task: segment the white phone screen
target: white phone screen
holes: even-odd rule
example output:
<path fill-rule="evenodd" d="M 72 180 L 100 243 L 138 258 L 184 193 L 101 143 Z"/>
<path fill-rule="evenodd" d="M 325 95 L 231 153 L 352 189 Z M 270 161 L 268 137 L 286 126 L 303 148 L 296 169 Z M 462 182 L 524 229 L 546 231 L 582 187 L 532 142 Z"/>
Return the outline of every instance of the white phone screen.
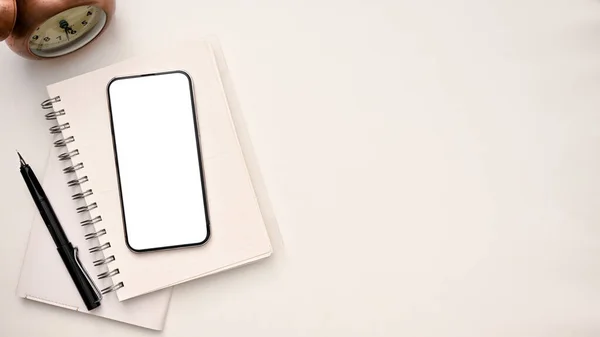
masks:
<path fill-rule="evenodd" d="M 131 250 L 138 252 L 203 244 L 209 237 L 209 225 L 202 168 L 200 145 L 191 78 L 184 71 L 115 78 L 108 84 L 108 92 L 115 156 L 127 244 Z"/>

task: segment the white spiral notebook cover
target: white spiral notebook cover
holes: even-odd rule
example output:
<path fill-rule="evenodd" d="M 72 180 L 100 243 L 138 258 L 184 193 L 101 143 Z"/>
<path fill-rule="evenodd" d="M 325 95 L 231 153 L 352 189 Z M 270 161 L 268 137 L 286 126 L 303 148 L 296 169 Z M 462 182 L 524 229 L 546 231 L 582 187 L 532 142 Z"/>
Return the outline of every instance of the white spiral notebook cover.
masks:
<path fill-rule="evenodd" d="M 271 245 L 236 132 L 212 47 L 207 41 L 194 45 L 133 59 L 49 86 L 48 90 L 52 110 L 58 121 L 54 130 L 62 133 L 59 141 L 66 140 L 63 152 L 73 154 L 70 178 L 90 180 L 82 184 L 82 191 L 93 190 L 84 199 L 87 207 L 79 210 L 88 212 L 93 224 L 87 227 L 89 236 L 97 237 L 99 247 L 107 248 L 99 252 L 109 261 L 107 272 L 111 274 L 112 284 L 105 291 L 114 290 L 121 301 L 169 287 L 184 282 L 265 258 L 271 254 Z M 183 69 L 191 76 L 194 87 L 211 230 L 210 241 L 199 247 L 142 253 L 135 253 L 129 250 L 125 242 L 107 100 L 107 83 L 115 77 L 166 71 Z M 155 153 L 159 157 L 176 162 L 168 153 Z M 169 112 L 164 112 L 164 127 L 169 128 Z M 174 169 L 172 183 L 185 183 L 178 180 Z M 140 118 L 139 127 L 144 128 L 144 121 Z M 156 129 L 156 137 L 161 137 L 161 131 Z M 150 179 L 147 186 L 152 187 L 154 182 Z"/>

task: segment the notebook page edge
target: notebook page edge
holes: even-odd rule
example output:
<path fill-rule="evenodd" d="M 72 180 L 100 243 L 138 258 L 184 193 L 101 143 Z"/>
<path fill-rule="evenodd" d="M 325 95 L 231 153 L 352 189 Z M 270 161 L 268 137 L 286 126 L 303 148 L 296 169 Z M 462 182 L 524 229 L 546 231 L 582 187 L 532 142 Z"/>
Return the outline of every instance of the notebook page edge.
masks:
<path fill-rule="evenodd" d="M 264 221 L 267 233 L 270 239 L 271 253 L 276 257 L 283 253 L 285 245 L 279 226 L 278 221 L 265 184 L 259 162 L 257 159 L 247 125 L 242 110 L 241 106 L 224 52 L 218 38 L 209 36 L 208 40 L 214 56 L 215 63 L 219 70 L 220 77 L 219 79 L 223 88 L 225 99 L 230 116 L 237 138 L 240 150 L 242 153 L 251 183 L 255 192 L 258 205 Z"/>

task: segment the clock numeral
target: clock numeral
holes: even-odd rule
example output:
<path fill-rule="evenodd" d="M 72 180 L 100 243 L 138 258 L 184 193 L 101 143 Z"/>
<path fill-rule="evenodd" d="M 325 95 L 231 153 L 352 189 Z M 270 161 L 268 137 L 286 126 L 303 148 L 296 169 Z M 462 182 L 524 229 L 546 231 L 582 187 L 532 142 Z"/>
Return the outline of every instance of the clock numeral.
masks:
<path fill-rule="evenodd" d="M 89 23 L 88 22 L 84 20 L 84 21 L 81 22 L 82 25 L 85 26 Z"/>
<path fill-rule="evenodd" d="M 38 35 L 34 35 L 32 38 L 32 40 L 38 40 L 39 38 L 39 36 Z"/>
<path fill-rule="evenodd" d="M 50 37 L 45 37 L 43 40 L 46 42 L 50 41 Z"/>
<path fill-rule="evenodd" d="M 88 11 L 86 15 L 89 16 L 93 15 L 93 12 L 92 11 Z"/>
<path fill-rule="evenodd" d="M 57 36 L 56 39 L 60 41 L 62 41 L 62 36 Z"/>

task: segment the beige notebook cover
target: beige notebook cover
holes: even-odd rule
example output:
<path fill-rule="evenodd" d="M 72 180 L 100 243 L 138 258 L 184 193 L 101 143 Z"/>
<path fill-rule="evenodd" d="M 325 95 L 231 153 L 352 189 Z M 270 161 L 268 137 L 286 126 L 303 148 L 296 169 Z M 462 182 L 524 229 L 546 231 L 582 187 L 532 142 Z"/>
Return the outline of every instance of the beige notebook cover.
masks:
<path fill-rule="evenodd" d="M 213 51 L 208 41 L 176 50 L 168 50 L 163 53 L 133 59 L 49 86 L 49 97 L 61 97 L 53 106 L 55 111 L 64 110 L 65 114 L 58 117 L 58 124 L 69 123 L 69 128 L 64 130 L 62 136 L 66 139 L 74 137 L 75 141 L 66 145 L 68 151 L 79 150 L 79 155 L 73 159 L 73 164 L 83 163 L 84 167 L 73 174 L 73 178 L 89 177 L 89 182 L 83 189 L 93 189 L 94 193 L 85 200 L 88 205 L 96 203 L 98 207 L 90 211 L 90 218 L 102 217 L 93 230 L 98 233 L 106 233 L 98 238 L 100 244 L 110 243 L 111 247 L 103 251 L 103 257 L 115 256 L 115 261 L 109 264 L 109 270 L 119 269 L 119 273 L 112 277 L 112 285 L 124 285 L 115 292 L 121 301 L 214 273 L 246 264 L 267 257 L 271 254 L 271 245 L 238 139 Z M 164 71 L 183 70 L 192 76 L 198 117 L 211 227 L 211 238 L 204 246 L 166 251 L 142 253 L 135 253 L 129 250 L 125 243 L 108 110 L 106 88 L 109 81 L 114 77 Z M 169 127 L 168 111 L 164 113 L 164 126 Z M 161 130 L 156 130 L 157 138 Z"/>

